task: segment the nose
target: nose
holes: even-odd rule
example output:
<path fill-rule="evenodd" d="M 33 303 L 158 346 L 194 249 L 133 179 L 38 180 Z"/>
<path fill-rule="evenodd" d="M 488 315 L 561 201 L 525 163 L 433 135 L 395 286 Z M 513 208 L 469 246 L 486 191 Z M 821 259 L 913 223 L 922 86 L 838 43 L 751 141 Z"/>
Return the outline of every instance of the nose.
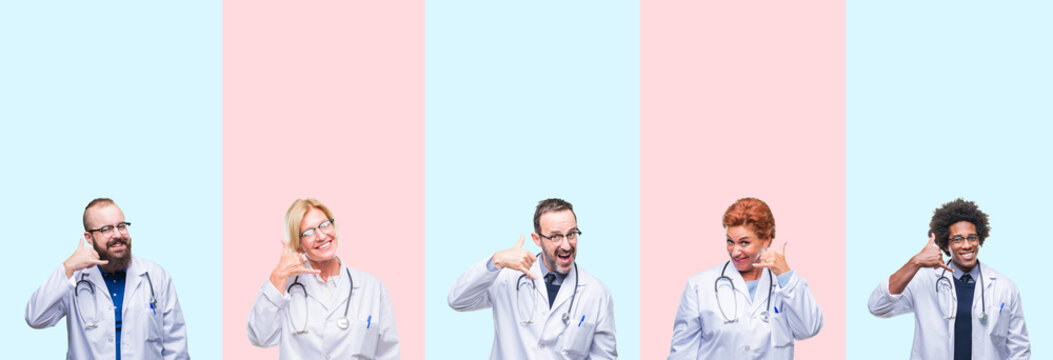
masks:
<path fill-rule="evenodd" d="M 323 242 L 327 241 L 332 238 L 332 235 L 330 234 L 325 233 L 319 230 L 315 232 L 313 241 L 317 243 Z"/>
<path fill-rule="evenodd" d="M 569 240 L 566 240 L 560 244 L 559 248 L 566 251 L 570 251 L 573 248 Z"/>

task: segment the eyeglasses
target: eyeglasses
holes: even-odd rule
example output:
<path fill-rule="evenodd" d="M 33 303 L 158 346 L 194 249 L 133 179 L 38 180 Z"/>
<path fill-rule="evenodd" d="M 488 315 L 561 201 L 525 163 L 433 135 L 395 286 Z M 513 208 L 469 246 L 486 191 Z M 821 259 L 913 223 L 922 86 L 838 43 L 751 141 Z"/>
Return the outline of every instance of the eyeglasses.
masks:
<path fill-rule="evenodd" d="M 100 232 L 105 235 L 109 233 L 115 229 L 121 234 L 128 234 L 128 227 L 132 224 L 128 222 L 121 222 L 115 225 L 108 225 L 95 229 L 89 229 L 88 231 L 89 233 Z"/>
<path fill-rule="evenodd" d="M 329 219 L 320 223 L 318 226 L 305 230 L 299 234 L 299 238 L 310 238 L 316 235 L 316 231 L 320 231 L 326 234 L 331 234 L 333 230 L 334 219 Z"/>
<path fill-rule="evenodd" d="M 975 243 L 979 241 L 979 236 L 975 234 L 971 234 L 967 237 L 963 237 L 959 235 L 951 237 L 950 241 L 953 243 L 958 244 L 965 240 Z"/>
<path fill-rule="evenodd" d="M 542 234 L 537 234 L 541 237 L 558 243 L 562 242 L 565 238 L 571 241 L 576 241 L 578 236 L 579 236 L 583 233 L 579 230 L 575 230 L 565 235 L 561 234 L 557 234 L 549 236 L 546 236 Z"/>

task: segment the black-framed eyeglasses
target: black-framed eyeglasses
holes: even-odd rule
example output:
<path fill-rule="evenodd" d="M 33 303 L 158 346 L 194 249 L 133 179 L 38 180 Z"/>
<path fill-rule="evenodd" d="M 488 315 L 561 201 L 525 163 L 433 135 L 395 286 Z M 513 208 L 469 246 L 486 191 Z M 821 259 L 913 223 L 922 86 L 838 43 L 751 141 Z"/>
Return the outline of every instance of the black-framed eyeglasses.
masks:
<path fill-rule="evenodd" d="M 549 236 L 546 236 L 542 234 L 537 234 L 542 238 L 557 242 L 562 242 L 565 238 L 571 241 L 575 241 L 583 233 L 579 230 L 575 230 L 565 235 L 561 234 L 557 234 Z"/>
<path fill-rule="evenodd" d="M 128 234 L 128 227 L 132 225 L 130 222 L 121 222 L 115 225 L 108 225 L 95 229 L 89 229 L 88 232 L 90 233 L 99 232 L 103 234 L 106 234 L 110 232 L 115 229 L 122 234 Z"/>
<path fill-rule="evenodd" d="M 959 235 L 951 237 L 950 240 L 951 242 L 956 244 L 960 243 L 965 240 L 967 240 L 970 242 L 979 242 L 979 238 L 977 234 L 971 234 L 967 236 L 969 237 L 964 237 Z"/>
<path fill-rule="evenodd" d="M 319 224 L 318 226 L 311 228 L 305 230 L 299 234 L 299 238 L 308 238 L 314 236 L 316 233 L 316 231 L 320 231 L 323 233 L 328 234 L 332 233 L 334 226 L 333 226 L 335 219 L 327 219 Z"/>

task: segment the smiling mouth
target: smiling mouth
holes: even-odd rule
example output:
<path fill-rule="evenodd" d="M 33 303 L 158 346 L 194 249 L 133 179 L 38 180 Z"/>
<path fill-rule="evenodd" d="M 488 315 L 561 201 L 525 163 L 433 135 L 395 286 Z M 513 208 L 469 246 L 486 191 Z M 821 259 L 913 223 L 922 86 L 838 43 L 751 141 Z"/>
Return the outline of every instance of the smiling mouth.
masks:
<path fill-rule="evenodd" d="M 332 240 L 329 240 L 322 243 L 315 247 L 316 250 L 323 250 L 327 249 L 331 246 Z"/>
<path fill-rule="evenodd" d="M 961 252 L 958 254 L 960 259 L 967 260 L 973 260 L 975 257 L 975 251 L 970 251 L 966 252 Z"/>

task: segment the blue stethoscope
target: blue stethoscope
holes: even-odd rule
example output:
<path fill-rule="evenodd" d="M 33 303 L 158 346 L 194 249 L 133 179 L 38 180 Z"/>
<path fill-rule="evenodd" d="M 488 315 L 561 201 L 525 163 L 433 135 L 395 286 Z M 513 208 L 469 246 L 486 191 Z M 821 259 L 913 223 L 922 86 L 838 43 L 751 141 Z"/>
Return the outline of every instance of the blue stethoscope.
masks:
<path fill-rule="evenodd" d="M 75 297 L 75 308 L 77 315 L 85 329 L 89 329 L 98 328 L 98 318 L 93 318 L 91 324 L 87 323 L 80 309 L 80 298 L 79 293 L 82 289 L 81 285 L 86 285 L 85 288 L 90 292 L 93 305 L 92 307 L 97 317 L 97 301 L 94 296 L 96 291 L 95 286 L 88 278 L 89 274 L 85 272 L 81 272 L 81 279 L 76 283 L 74 295 Z M 145 273 L 150 289 L 150 294 L 149 303 L 151 308 L 156 314 L 156 299 L 151 278 L 148 272 Z"/>
<path fill-rule="evenodd" d="M 347 316 L 353 290 L 353 279 L 349 269 L 345 267 L 350 284 L 347 301 L 345 305 L 345 310 L 343 315 L 344 316 L 337 320 L 337 325 L 340 329 L 345 330 L 349 327 L 350 324 Z M 302 283 L 298 281 L 299 275 L 294 278 L 294 282 L 287 287 L 286 293 L 291 294 L 291 289 L 298 285 L 303 292 L 306 301 L 307 294 L 306 289 Z M 293 332 L 299 334 L 307 333 L 307 326 L 306 305 L 305 308 L 305 313 L 302 330 Z"/>
<path fill-rule="evenodd" d="M 945 307 L 941 306 L 944 310 L 944 320 L 954 319 L 956 315 L 952 304 L 950 292 L 953 288 L 951 279 L 946 276 L 947 269 L 943 269 L 939 278 L 936 283 L 937 299 L 940 303 L 943 298 L 939 296 L 941 287 L 945 288 L 948 293 L 946 297 L 947 299 L 947 306 Z M 986 323 L 988 319 L 988 316 L 986 312 L 985 295 L 983 275 L 979 259 L 976 265 L 979 276 L 979 284 L 981 291 L 981 314 L 979 315 L 979 319 L 982 323 Z M 951 260 L 947 260 L 947 265 L 951 265 Z"/>
<path fill-rule="evenodd" d="M 576 261 L 573 265 L 576 274 L 575 279 L 575 284 L 567 311 L 563 313 L 561 319 L 565 325 L 569 324 L 570 315 L 576 296 L 580 275 L 578 272 Z M 521 274 L 517 280 L 516 293 L 517 291 L 517 301 L 520 289 L 523 283 L 522 280 L 525 278 L 529 280 L 530 287 L 537 289 L 534 279 L 529 278 L 526 274 Z M 533 319 L 533 314 L 530 319 L 524 322 L 526 323 L 532 323 Z M 541 253 L 537 253 L 537 257 L 541 258 Z"/>
<path fill-rule="evenodd" d="M 737 306 L 738 308 L 737 293 L 734 284 L 731 278 L 725 275 L 726 270 L 731 261 L 725 262 L 725 264 L 719 277 L 714 282 L 714 291 L 716 295 L 717 303 L 718 308 L 725 320 L 725 324 L 737 321 L 738 319 Z M 735 308 L 733 314 L 734 318 L 728 317 L 720 300 L 719 291 L 719 285 L 722 280 L 726 280 L 731 287 Z M 771 306 L 770 301 L 771 301 L 772 289 L 774 286 L 771 269 L 766 269 L 768 274 L 769 280 L 768 298 L 767 299 L 765 310 L 761 312 L 760 317 L 762 321 L 767 322 L 769 321 L 769 314 L 768 310 Z"/>

